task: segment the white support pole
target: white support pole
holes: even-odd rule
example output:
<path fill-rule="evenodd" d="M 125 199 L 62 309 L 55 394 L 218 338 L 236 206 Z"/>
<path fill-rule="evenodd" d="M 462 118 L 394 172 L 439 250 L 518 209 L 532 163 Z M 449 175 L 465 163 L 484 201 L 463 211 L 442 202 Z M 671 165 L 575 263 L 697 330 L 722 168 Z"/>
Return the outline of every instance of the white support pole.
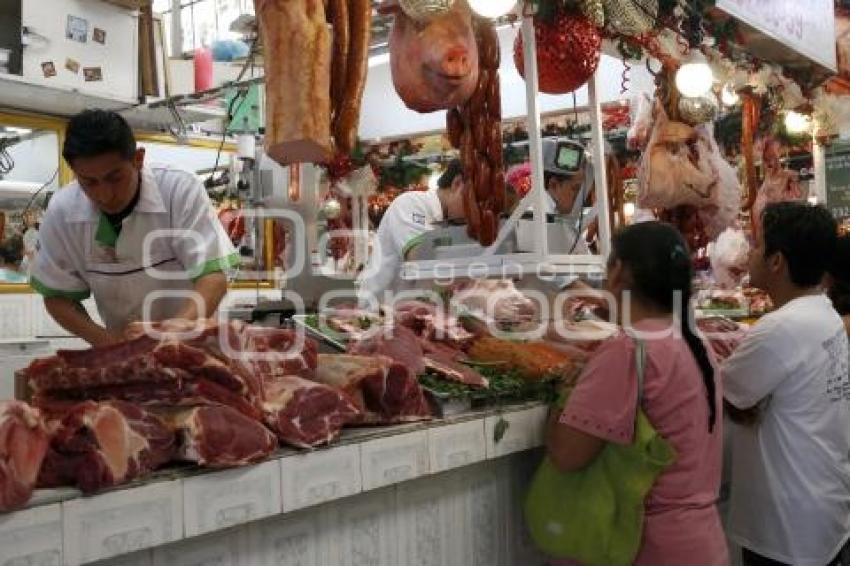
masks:
<path fill-rule="evenodd" d="M 813 184 L 814 188 L 814 194 L 809 196 L 815 196 L 819 204 L 826 204 L 827 196 L 826 169 L 826 151 L 824 146 L 815 138 L 813 141 L 813 158 L 814 180 Z"/>
<path fill-rule="evenodd" d="M 539 84 L 535 34 L 532 14 L 528 14 L 523 17 L 521 32 L 523 39 L 524 62 L 527 103 L 527 126 L 529 137 L 530 159 L 532 174 L 532 190 L 535 195 L 533 200 L 534 210 L 535 252 L 541 259 L 547 257 L 549 253 L 545 210 L 547 204 L 544 183 L 540 110 L 538 104 L 538 90 Z"/>
<path fill-rule="evenodd" d="M 610 210 L 605 152 L 605 144 L 601 106 L 599 98 L 601 76 L 597 70 L 589 84 L 589 105 L 591 122 L 593 167 L 594 172 L 598 225 L 598 230 L 600 246 L 599 251 L 603 258 L 607 258 L 610 252 L 611 243 Z"/>

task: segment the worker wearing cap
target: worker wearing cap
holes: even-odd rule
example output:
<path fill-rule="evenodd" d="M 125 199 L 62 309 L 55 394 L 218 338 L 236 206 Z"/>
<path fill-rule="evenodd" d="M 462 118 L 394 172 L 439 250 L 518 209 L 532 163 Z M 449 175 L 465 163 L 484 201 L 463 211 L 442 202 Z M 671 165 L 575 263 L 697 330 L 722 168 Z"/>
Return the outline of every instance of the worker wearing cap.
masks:
<path fill-rule="evenodd" d="M 58 191 L 51 201 L 41 226 L 39 248 L 31 274 L 31 284 L 44 298 L 47 311 L 64 329 L 96 346 L 122 340 L 132 323 L 173 318 L 197 319 L 213 314 L 227 290 L 226 271 L 238 265 L 238 256 L 214 213 L 204 187 L 192 174 L 166 166 L 150 166 L 145 163 L 145 150 L 138 147 L 128 123 L 116 113 L 90 109 L 69 120 L 62 154 L 78 180 Z M 105 327 L 96 324 L 79 302 L 92 294 Z"/>
<path fill-rule="evenodd" d="M 464 217 L 462 167 L 459 160 L 453 160 L 438 181 L 438 188 L 425 191 L 413 191 L 402 194 L 391 203 L 383 217 L 377 231 L 374 250 L 367 266 L 359 280 L 358 298 L 361 305 L 366 306 L 384 302 L 386 291 L 399 291 L 401 285 L 399 279 L 402 264 L 413 249 L 422 242 L 425 233 L 434 229 L 439 222 L 457 220 Z"/>

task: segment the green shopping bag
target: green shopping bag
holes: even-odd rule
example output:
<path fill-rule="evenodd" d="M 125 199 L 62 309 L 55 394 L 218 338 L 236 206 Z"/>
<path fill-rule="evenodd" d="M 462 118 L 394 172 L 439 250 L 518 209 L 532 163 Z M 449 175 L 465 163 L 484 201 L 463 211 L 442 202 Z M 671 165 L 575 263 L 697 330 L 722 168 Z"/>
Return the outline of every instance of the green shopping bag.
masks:
<path fill-rule="evenodd" d="M 636 364 L 638 376 L 638 407 L 633 445 L 625 446 L 608 443 L 597 458 L 585 469 L 569 473 L 561 473 L 546 457 L 533 478 L 525 503 L 525 517 L 532 538 L 540 549 L 552 557 L 573 559 L 587 566 L 628 566 L 634 562 L 641 545 L 645 498 L 660 473 L 675 461 L 675 451 L 655 430 L 640 407 L 643 389 L 645 345 L 636 339 Z"/>

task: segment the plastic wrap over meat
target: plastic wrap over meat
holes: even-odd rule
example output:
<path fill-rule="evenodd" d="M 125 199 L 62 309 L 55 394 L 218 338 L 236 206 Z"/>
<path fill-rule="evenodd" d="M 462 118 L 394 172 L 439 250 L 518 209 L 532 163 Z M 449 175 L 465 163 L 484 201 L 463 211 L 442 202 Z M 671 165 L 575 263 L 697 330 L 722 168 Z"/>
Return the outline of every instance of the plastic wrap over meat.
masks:
<path fill-rule="evenodd" d="M 275 433 L 281 441 L 296 447 L 307 448 L 330 443 L 339 435 L 343 426 L 360 419 L 361 413 L 352 400 L 342 391 L 327 385 L 295 376 L 272 377 L 265 381 L 264 387 L 265 399 L 263 403 L 264 421 Z"/>
<path fill-rule="evenodd" d="M 697 129 L 699 137 L 702 142 L 701 151 L 706 157 L 712 171 L 716 172 L 718 181 L 715 196 L 715 202 L 700 209 L 699 213 L 708 239 L 714 240 L 726 229 L 735 225 L 739 216 L 741 207 L 741 186 L 736 169 L 724 158 L 714 136 L 713 128 L 702 126 Z"/>
<path fill-rule="evenodd" d="M 627 144 L 629 149 L 635 151 L 642 151 L 646 148 L 652 128 L 652 102 L 646 94 L 642 94 L 637 97 L 637 103 L 632 106 L 636 109 L 632 118 L 632 124 L 627 133 Z"/>
<path fill-rule="evenodd" d="M 649 143 L 642 159 L 638 175 L 638 205 L 642 208 L 672 208 L 684 205 L 690 205 L 700 207 L 716 203 L 718 174 L 713 168 L 711 161 L 705 153 L 709 149 L 705 140 L 701 141 L 694 129 L 686 124 L 669 120 L 662 106 L 657 103 L 655 121 Z"/>
<path fill-rule="evenodd" d="M 67 410 L 51 415 L 51 435 L 50 446 L 39 476 L 39 487 L 75 486 L 87 493 L 122 484 L 150 473 L 170 460 L 175 451 L 175 437 L 159 418 L 135 405 L 118 401 L 99 403 L 90 401 L 68 407 Z"/>
<path fill-rule="evenodd" d="M 31 497 L 48 445 L 48 434 L 39 411 L 20 401 L 1 401 L 0 406 L 0 512 L 7 512 L 25 505 Z"/>
<path fill-rule="evenodd" d="M 737 288 L 740 284 L 743 276 L 747 271 L 750 245 L 743 231 L 730 229 L 724 231 L 710 247 L 709 255 L 715 281 L 721 288 L 728 289 Z"/>

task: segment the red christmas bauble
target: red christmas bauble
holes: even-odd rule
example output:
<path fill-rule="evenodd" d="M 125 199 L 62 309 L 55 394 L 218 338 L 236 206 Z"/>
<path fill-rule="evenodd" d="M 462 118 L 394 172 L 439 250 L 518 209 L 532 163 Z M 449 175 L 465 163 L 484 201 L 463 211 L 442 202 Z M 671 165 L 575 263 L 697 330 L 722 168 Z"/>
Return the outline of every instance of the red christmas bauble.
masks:
<path fill-rule="evenodd" d="M 539 91 L 550 94 L 563 94 L 572 92 L 588 82 L 597 68 L 600 60 L 602 39 L 598 29 L 583 15 L 572 13 L 561 13 L 551 22 L 535 21 L 535 31 L 539 80 Z M 521 76 L 525 77 L 524 67 L 522 34 L 518 34 L 514 48 L 514 62 Z"/>

